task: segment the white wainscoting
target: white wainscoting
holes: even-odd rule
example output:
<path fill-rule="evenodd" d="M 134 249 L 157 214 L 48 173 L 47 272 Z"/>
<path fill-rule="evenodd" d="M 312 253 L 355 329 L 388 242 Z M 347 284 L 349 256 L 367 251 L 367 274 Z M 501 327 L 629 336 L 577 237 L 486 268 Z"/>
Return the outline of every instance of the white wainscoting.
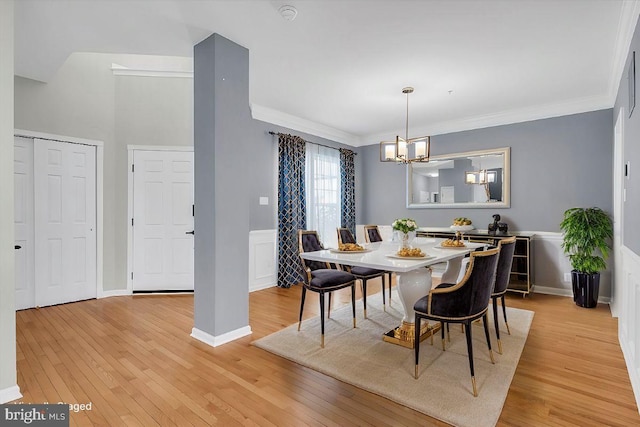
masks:
<path fill-rule="evenodd" d="M 249 292 L 251 292 L 276 286 L 277 280 L 277 263 L 276 230 L 254 230 L 249 232 Z"/>
<path fill-rule="evenodd" d="M 637 405 L 640 409 L 640 310 L 637 309 L 640 305 L 640 256 L 623 246 L 622 251 L 621 267 L 622 274 L 619 279 L 622 283 L 617 288 L 622 290 L 622 295 L 613 295 L 618 315 L 618 337 L 626 363 Z"/>

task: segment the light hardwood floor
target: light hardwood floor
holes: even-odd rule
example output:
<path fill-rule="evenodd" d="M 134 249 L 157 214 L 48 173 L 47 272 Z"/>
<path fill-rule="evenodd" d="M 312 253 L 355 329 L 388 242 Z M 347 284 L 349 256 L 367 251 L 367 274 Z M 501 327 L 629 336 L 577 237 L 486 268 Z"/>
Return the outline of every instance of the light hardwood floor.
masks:
<path fill-rule="evenodd" d="M 21 401 L 30 403 L 59 402 L 90 404 L 92 409 L 71 413 L 71 425 L 133 425 L 144 426 L 193 425 L 348 426 L 355 425 L 390 426 L 425 426 L 445 424 L 385 399 L 268 353 L 251 345 L 252 341 L 297 322 L 301 289 L 297 286 L 290 289 L 272 288 L 250 294 L 250 325 L 254 334 L 214 349 L 190 337 L 193 321 L 193 297 L 189 295 L 114 297 L 17 312 L 18 382 L 24 397 Z M 617 337 L 617 321 L 611 317 L 608 306 L 600 305 L 595 309 L 578 308 L 569 298 L 533 294 L 526 298 L 514 295 L 507 297 L 507 305 L 535 311 L 532 327 L 498 424 L 506 426 L 640 426 L 640 419 Z M 317 295 L 308 295 L 304 318 L 318 315 Z M 335 307 L 349 302 L 349 290 L 342 290 L 334 300 Z M 379 292 L 379 286 L 371 283 L 369 289 Z"/>

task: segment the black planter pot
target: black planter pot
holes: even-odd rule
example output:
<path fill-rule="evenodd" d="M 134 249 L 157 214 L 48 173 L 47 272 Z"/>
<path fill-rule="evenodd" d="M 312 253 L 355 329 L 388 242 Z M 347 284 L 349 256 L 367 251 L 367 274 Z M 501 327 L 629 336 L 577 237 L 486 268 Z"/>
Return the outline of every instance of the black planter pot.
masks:
<path fill-rule="evenodd" d="M 578 306 L 588 308 L 593 308 L 597 306 L 599 290 L 599 285 L 600 273 L 588 274 L 579 272 L 574 269 L 571 273 L 572 278 L 573 294 L 574 301 Z"/>

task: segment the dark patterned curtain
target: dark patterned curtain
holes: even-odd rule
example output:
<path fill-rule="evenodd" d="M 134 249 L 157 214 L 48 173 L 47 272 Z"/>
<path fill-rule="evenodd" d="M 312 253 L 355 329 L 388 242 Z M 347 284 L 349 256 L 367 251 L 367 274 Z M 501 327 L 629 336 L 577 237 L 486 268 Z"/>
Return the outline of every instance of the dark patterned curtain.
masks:
<path fill-rule="evenodd" d="M 350 150 L 340 148 L 340 164 L 341 186 L 341 226 L 350 230 L 355 237 L 356 234 L 355 227 L 356 223 L 355 212 L 355 172 L 354 159 L 355 153 Z"/>
<path fill-rule="evenodd" d="M 306 228 L 305 175 L 305 142 L 302 138 L 286 134 L 279 134 L 278 149 L 279 166 L 278 171 L 278 273 L 277 286 L 287 288 L 302 281 L 301 272 L 301 264 L 298 253 L 297 230 Z"/>

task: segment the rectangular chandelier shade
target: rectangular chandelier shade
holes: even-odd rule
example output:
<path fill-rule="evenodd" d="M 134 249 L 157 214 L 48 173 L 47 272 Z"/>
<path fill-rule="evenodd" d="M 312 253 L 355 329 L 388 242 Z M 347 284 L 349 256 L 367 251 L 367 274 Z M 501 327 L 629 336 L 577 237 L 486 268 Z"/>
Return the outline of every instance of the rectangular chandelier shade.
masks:
<path fill-rule="evenodd" d="M 418 162 L 428 162 L 430 154 L 430 137 L 428 136 L 406 139 L 396 135 L 396 141 L 384 141 L 380 143 L 380 161 L 385 162 L 407 163 Z"/>
<path fill-rule="evenodd" d="M 465 184 L 485 184 L 492 183 L 496 181 L 496 171 L 488 171 L 484 169 L 476 171 L 465 171 Z"/>

